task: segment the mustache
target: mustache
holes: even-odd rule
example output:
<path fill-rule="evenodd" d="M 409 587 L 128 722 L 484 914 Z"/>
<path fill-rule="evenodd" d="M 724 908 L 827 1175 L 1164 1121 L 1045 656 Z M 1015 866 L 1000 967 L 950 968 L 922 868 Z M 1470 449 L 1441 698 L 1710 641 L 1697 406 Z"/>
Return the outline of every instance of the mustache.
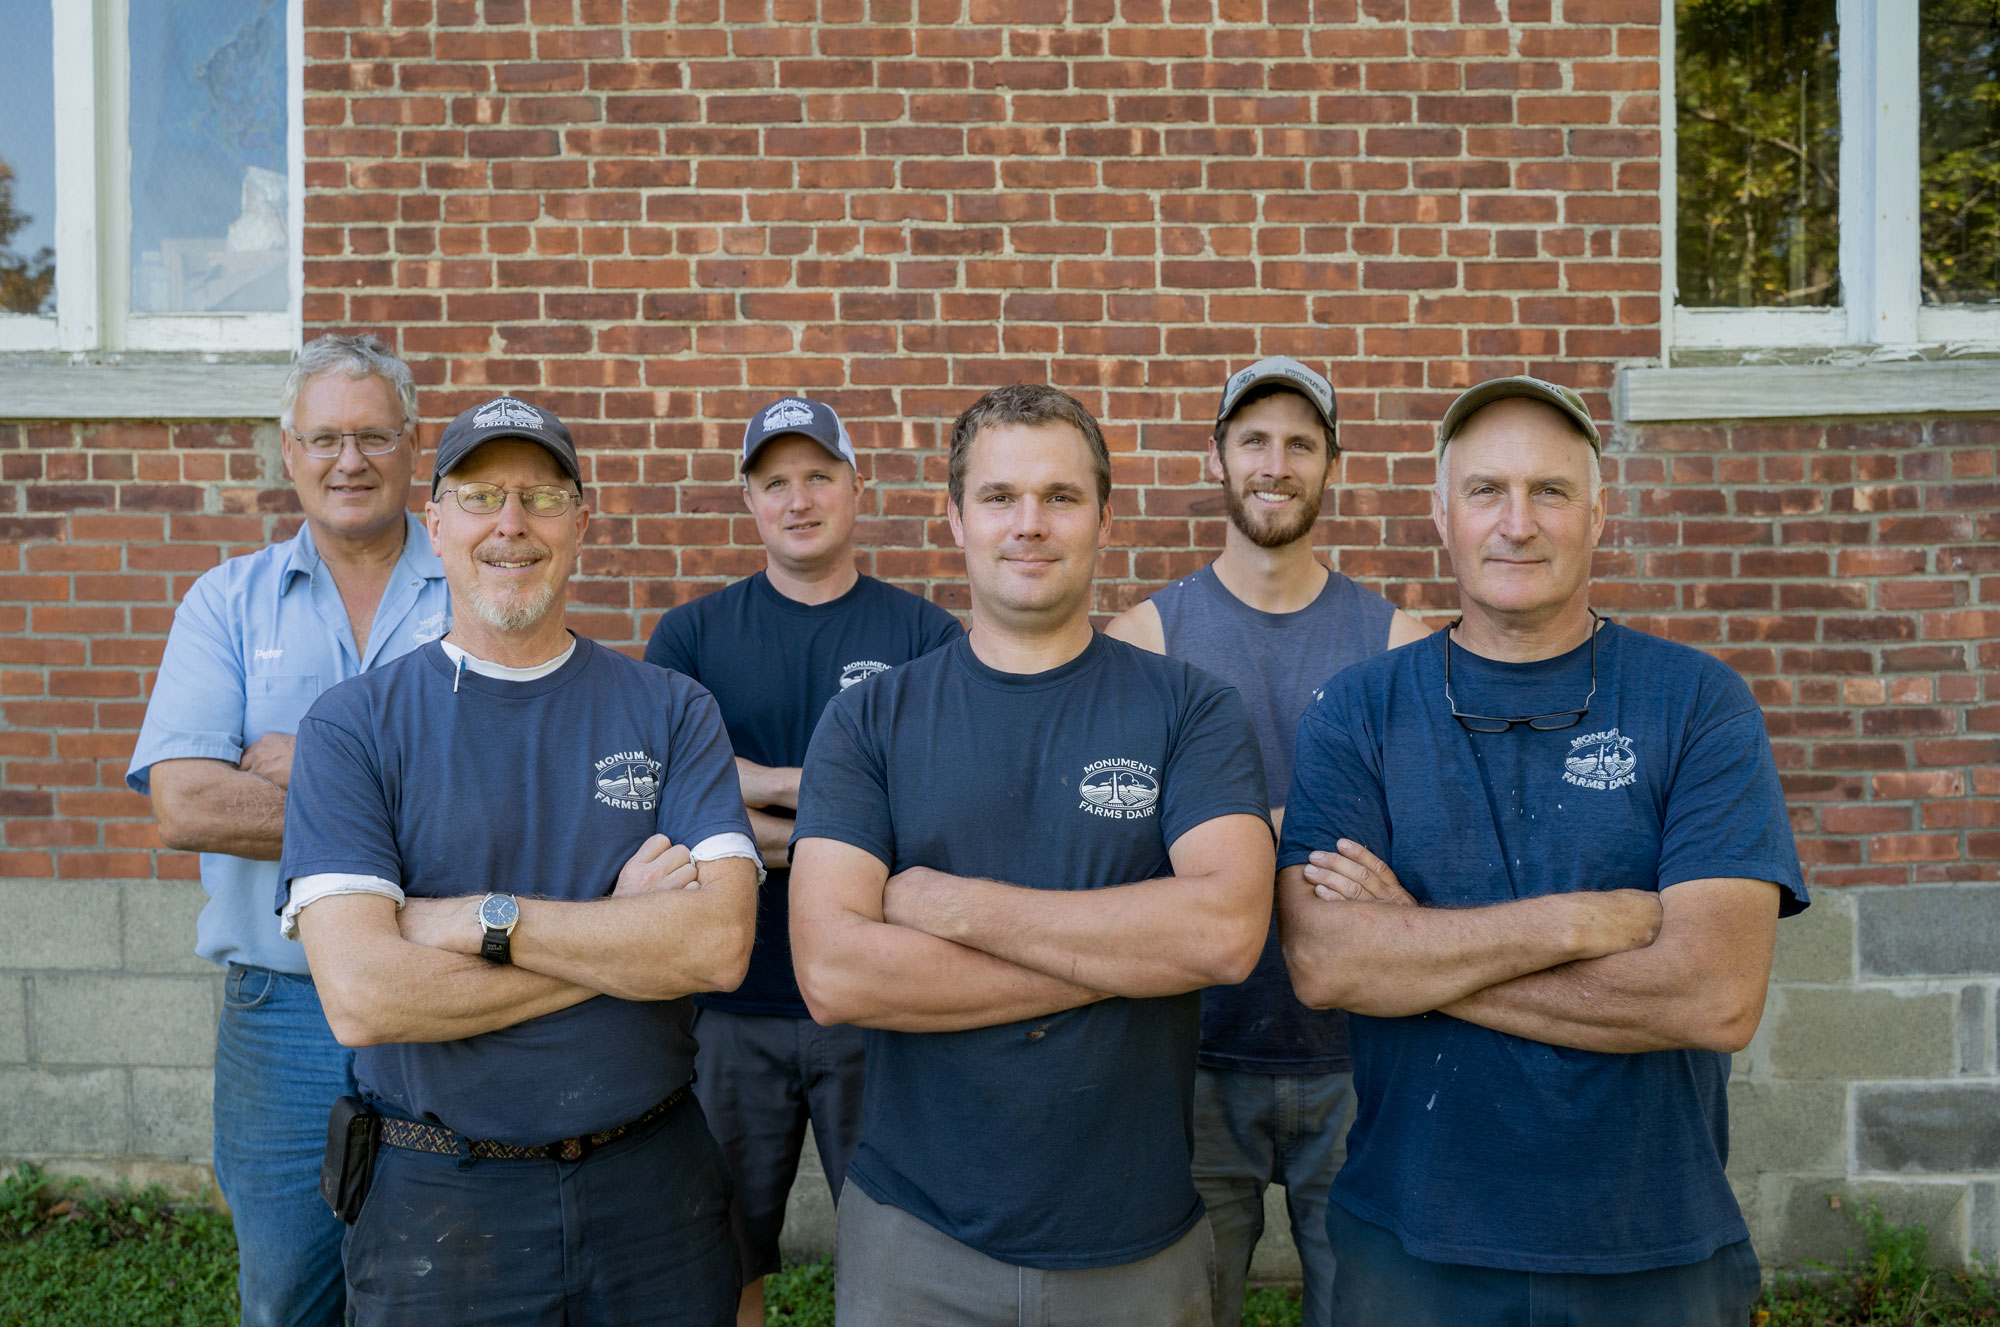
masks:
<path fill-rule="evenodd" d="M 490 559 L 512 561 L 530 557 L 545 559 L 551 556 L 551 549 L 530 537 L 518 540 L 491 540 L 483 542 L 473 550 L 472 557 L 476 560 Z"/>

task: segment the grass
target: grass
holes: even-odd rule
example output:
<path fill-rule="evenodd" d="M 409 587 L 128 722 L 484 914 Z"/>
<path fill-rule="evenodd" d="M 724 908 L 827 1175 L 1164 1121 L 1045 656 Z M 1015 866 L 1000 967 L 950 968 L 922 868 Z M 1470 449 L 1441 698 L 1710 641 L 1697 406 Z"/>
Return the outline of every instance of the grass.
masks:
<path fill-rule="evenodd" d="M 202 1200 L 178 1199 L 156 1187 L 135 1192 L 53 1180 L 33 1166 L 0 1176 L 0 1327 L 109 1322 L 136 1327 L 217 1327 L 237 1322 L 236 1252 L 229 1220 Z M 1939 1269 L 1931 1261 L 1924 1227 L 1895 1225 L 1871 1201 L 1855 1213 L 1865 1248 L 1837 1267 L 1816 1263 L 1810 1276 L 1781 1273 L 1757 1303 L 1753 1327 L 2000 1327 L 2000 1271 Z M 766 1282 L 769 1327 L 833 1327 L 833 1266 L 825 1260 L 786 1267 Z M 1250 1293 L 1242 1327 L 1301 1327 L 1296 1292 L 1266 1287 Z"/>
<path fill-rule="evenodd" d="M 235 1242 L 229 1219 L 202 1200 L 178 1200 L 156 1187 L 141 1191 L 92 1189 L 80 1181 L 56 1182 L 28 1165 L 0 1178 L 0 1327 L 24 1327 L 28 1324 L 117 1322 L 135 1327 L 223 1327 L 238 1321 Z"/>
<path fill-rule="evenodd" d="M 1937 1269 L 1930 1260 L 1928 1234 L 1923 1225 L 1896 1226 L 1871 1199 L 1854 1214 L 1864 1237 L 1864 1250 L 1837 1267 L 1812 1263 L 1819 1276 L 1811 1278 L 1782 1273 L 1759 1300 L 1755 1327 L 1963 1327 L 2000 1322 L 2000 1277 L 1993 1268 Z"/>

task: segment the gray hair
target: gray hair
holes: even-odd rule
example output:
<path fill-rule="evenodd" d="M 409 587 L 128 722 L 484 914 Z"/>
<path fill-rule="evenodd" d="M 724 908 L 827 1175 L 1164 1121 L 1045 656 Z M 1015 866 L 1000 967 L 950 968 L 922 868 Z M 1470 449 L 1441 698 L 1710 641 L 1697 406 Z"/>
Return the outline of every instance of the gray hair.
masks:
<path fill-rule="evenodd" d="M 299 394 L 309 379 L 336 371 L 353 380 L 374 375 L 389 384 L 399 398 L 406 427 L 418 421 L 418 401 L 413 377 L 409 367 L 392 353 L 382 341 L 372 334 L 350 336 L 328 333 L 304 345 L 295 358 L 281 392 L 281 425 L 289 432 L 294 430 L 294 411 Z"/>
<path fill-rule="evenodd" d="M 1436 460 L 1434 486 L 1435 496 L 1441 506 L 1448 499 L 1448 484 L 1450 444 L 1458 434 L 1454 433 L 1453 438 L 1444 440 Z M 1596 447 L 1590 446 L 1587 500 L 1594 508 L 1602 488 L 1601 459 Z M 1571 422 L 1570 426 L 1577 439 L 1588 444 L 1589 438 Z M 1462 432 L 1465 425 L 1461 424 L 1458 431 Z M 1470 415 L 1465 422 L 1470 423 Z"/>

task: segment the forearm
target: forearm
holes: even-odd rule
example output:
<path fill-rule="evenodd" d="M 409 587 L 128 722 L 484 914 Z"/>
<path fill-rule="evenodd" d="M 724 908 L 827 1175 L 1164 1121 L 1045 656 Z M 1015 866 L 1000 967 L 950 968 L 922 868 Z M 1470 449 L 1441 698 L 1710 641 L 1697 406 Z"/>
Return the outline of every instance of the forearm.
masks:
<path fill-rule="evenodd" d="M 359 931 L 339 924 L 338 910 L 363 900 L 329 897 L 300 913 L 300 932 L 323 1007 L 336 1039 L 348 1046 L 458 1040 L 520 1023 L 591 999 L 598 993 L 536 972 L 499 965 L 403 940 L 395 931 L 392 903 L 378 898 L 388 928 Z"/>
<path fill-rule="evenodd" d="M 950 1032 L 998 1025 L 1060 1012 L 1104 999 L 1104 994 L 916 930 L 846 911 L 818 918 L 795 909 L 792 914 L 793 946 L 801 988 L 813 1017 L 822 1024 L 842 1023 L 906 1032 Z"/>
<path fill-rule="evenodd" d="M 739 857 L 698 864 L 698 885 L 577 902 L 519 898 L 520 918 L 510 943 L 514 965 L 627 1000 L 651 1001 L 672 999 L 698 992 L 731 990 L 741 983 L 747 967 L 754 929 L 756 879 L 751 863 Z"/>
<path fill-rule="evenodd" d="M 1137 999 L 1244 981 L 1261 951 L 1270 919 L 1270 892 L 1240 889 L 1235 881 L 1210 874 L 1170 877 L 1094 890 L 1046 890 L 928 872 L 929 879 L 907 892 L 892 882 L 888 919 L 1078 986 Z"/>
<path fill-rule="evenodd" d="M 745 806 L 752 809 L 779 807 L 797 810 L 802 768 L 763 766 L 739 756 L 736 760 L 739 783 Z"/>
<path fill-rule="evenodd" d="M 795 821 L 754 808 L 748 808 L 748 816 L 763 863 L 767 869 L 787 869 L 790 863 L 789 841 L 795 826 Z"/>
<path fill-rule="evenodd" d="M 1757 882 L 1722 879 L 1682 883 L 1664 891 L 1667 913 L 1658 939 L 1649 947 L 1568 964 L 1503 982 L 1446 1005 L 1442 1011 L 1488 1028 L 1551 1044 L 1614 1054 L 1692 1048 L 1731 1053 L 1747 1045 L 1760 1020 L 1767 989 L 1776 921 L 1776 887 Z"/>
<path fill-rule="evenodd" d="M 285 791 L 267 780 L 219 761 L 190 759 L 159 763 L 152 771 L 152 803 L 162 844 L 174 850 L 225 854 L 256 860 L 278 861 L 282 853 Z"/>
<path fill-rule="evenodd" d="M 1318 898 L 1303 881 L 1302 868 L 1291 867 L 1280 877 L 1281 923 L 1286 959 L 1298 997 L 1313 1008 L 1335 1007 L 1379 1017 L 1407 1016 L 1437 1010 L 1494 985 L 1563 964 L 1643 945 L 1652 939 L 1651 927 L 1620 924 L 1619 905 L 1594 894 L 1549 895 L 1478 908 L 1446 909 Z"/>

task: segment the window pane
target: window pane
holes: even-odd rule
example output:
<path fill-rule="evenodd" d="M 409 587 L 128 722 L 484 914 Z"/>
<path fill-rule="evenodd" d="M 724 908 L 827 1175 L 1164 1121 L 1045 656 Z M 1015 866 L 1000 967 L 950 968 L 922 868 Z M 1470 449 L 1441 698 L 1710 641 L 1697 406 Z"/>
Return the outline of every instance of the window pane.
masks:
<path fill-rule="evenodd" d="M 1794 307 L 1838 304 L 1838 50 L 1835 0 L 1679 0 L 1676 7 L 1677 162 L 1677 263 L 1679 303 L 1693 307 Z"/>
<path fill-rule="evenodd" d="M 55 212 L 52 9 L 47 0 L 0 0 L 0 27 L 17 53 L 0 82 L 0 314 L 55 314 L 54 278 Z"/>
<path fill-rule="evenodd" d="M 289 308 L 285 0 L 153 0 L 130 6 L 130 77 L 132 308 L 140 312 L 272 312 Z"/>
<path fill-rule="evenodd" d="M 2000 301 L 2000 0 L 1921 0 L 1920 46 L 1923 296 L 1926 303 L 1967 303 Z"/>

